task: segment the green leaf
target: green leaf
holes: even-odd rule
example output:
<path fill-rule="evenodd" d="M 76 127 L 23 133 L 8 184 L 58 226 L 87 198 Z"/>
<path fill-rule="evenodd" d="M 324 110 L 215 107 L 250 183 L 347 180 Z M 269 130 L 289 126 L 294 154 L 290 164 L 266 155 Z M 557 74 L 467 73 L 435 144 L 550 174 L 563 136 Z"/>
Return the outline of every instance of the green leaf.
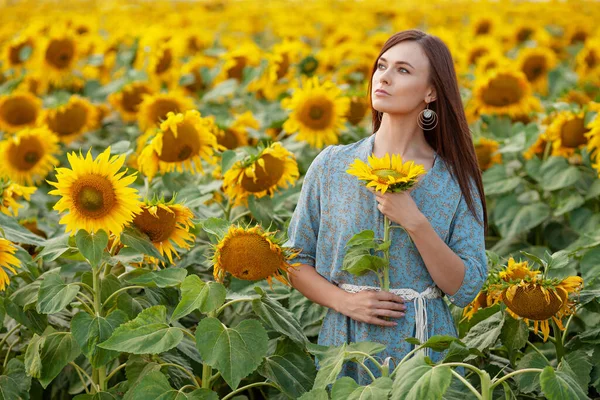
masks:
<path fill-rule="evenodd" d="M 117 400 L 118 398 L 114 395 L 108 392 L 98 392 L 94 394 L 85 394 L 79 395 L 74 397 L 73 400 Z"/>
<path fill-rule="evenodd" d="M 125 399 L 130 400 L 145 400 L 149 399 L 158 400 L 218 400 L 218 394 L 208 389 L 197 389 L 188 393 L 174 389 L 170 386 L 168 378 L 159 371 L 150 371 L 143 375 L 138 384 L 127 392 Z"/>
<path fill-rule="evenodd" d="M 585 282 L 600 275 L 600 247 L 596 247 L 586 252 L 583 256 L 580 261 L 580 268 L 581 274 Z"/>
<path fill-rule="evenodd" d="M 324 353 L 323 357 L 320 361 L 318 372 L 314 382 L 313 389 L 323 389 L 335 382 L 342 369 L 345 360 L 347 343 L 345 343 L 337 347 L 331 347 Z"/>
<path fill-rule="evenodd" d="M 39 381 L 43 388 L 45 389 L 67 364 L 75 359 L 81 352 L 77 343 L 70 333 L 66 332 L 55 332 L 46 336 L 42 348 L 41 355 L 42 369 Z"/>
<path fill-rule="evenodd" d="M 137 354 L 158 354 L 171 349 L 179 344 L 183 338 L 183 334 L 182 329 L 171 327 L 166 323 L 166 310 L 165 306 L 157 305 L 144 310 L 133 320 L 121 325 L 115 330 L 109 339 L 97 345 L 104 349 Z"/>
<path fill-rule="evenodd" d="M 8 216 L 0 212 L 0 232 L 2 232 L 4 238 L 16 243 L 33 245 L 38 246 L 45 246 L 45 240 L 39 236 L 33 233 L 18 223 L 16 219 Z"/>
<path fill-rule="evenodd" d="M 90 233 L 80 228 L 75 237 L 76 243 L 78 248 L 83 255 L 90 263 L 93 267 L 97 267 L 108 244 L 108 236 L 106 232 L 102 230 L 100 230 L 94 233 Z"/>
<path fill-rule="evenodd" d="M 162 261 L 166 261 L 159 251 L 155 248 L 153 244 L 146 235 L 142 233 L 138 230 L 130 227 L 126 227 L 121 234 L 120 239 L 123 244 L 130 247 L 135 249 L 142 253 L 156 258 Z"/>
<path fill-rule="evenodd" d="M 529 230 L 537 226 L 550 217 L 551 211 L 550 207 L 544 203 L 539 202 L 526 205 L 519 209 L 508 229 L 504 237 L 511 237 Z"/>
<path fill-rule="evenodd" d="M 558 203 L 553 213 L 554 216 L 557 217 L 565 214 L 581 206 L 586 202 L 582 195 L 576 192 L 571 192 L 564 196 L 560 196 Z"/>
<path fill-rule="evenodd" d="M 553 163 L 553 167 L 548 167 L 542 166 L 541 173 L 542 171 L 542 179 L 540 184 L 543 189 L 548 191 L 552 191 L 568 187 L 574 185 L 581 177 L 581 172 L 577 167 L 568 165 L 565 159 L 565 163 L 561 163 L 557 168 Z"/>
<path fill-rule="evenodd" d="M 361 276 L 371 271 L 375 273 L 384 268 L 388 265 L 388 262 L 384 259 L 380 257 L 371 255 L 368 249 L 352 249 L 347 251 L 343 259 L 343 264 L 342 269 L 349 272 L 354 275 Z"/>
<path fill-rule="evenodd" d="M 53 261 L 57 259 L 67 251 L 74 248 L 70 246 L 68 242 L 70 235 L 66 233 L 65 234 L 49 239 L 45 242 L 45 245 L 35 258 L 36 259 L 41 258 L 48 262 Z"/>
<path fill-rule="evenodd" d="M 223 152 L 221 159 L 221 168 L 222 174 L 225 174 L 233 165 L 237 160 L 236 152 L 232 150 L 227 150 Z"/>
<path fill-rule="evenodd" d="M 377 244 L 374 239 L 375 235 L 374 230 L 365 230 L 354 235 L 350 238 L 346 244 L 347 248 L 357 247 L 374 248 Z"/>
<path fill-rule="evenodd" d="M 41 377 L 42 365 L 40 353 L 41 348 L 44 344 L 45 338 L 36 334 L 34 334 L 27 347 L 25 355 L 25 367 L 28 375 L 35 378 Z"/>
<path fill-rule="evenodd" d="M 572 352 L 568 352 L 562 360 L 558 368 L 559 371 L 563 371 L 569 374 L 579 385 L 583 392 L 587 393 L 591 378 L 590 377 L 593 365 L 592 364 L 589 356 L 582 350 L 577 350 Z"/>
<path fill-rule="evenodd" d="M 12 358 L 7 364 L 3 374 L 0 377 L 0 400 L 12 400 L 29 399 L 29 393 L 31 385 L 31 377 L 27 376 L 23 362 L 16 358 Z"/>
<path fill-rule="evenodd" d="M 525 354 L 517 364 L 517 370 L 523 369 L 534 368 L 544 369 L 546 367 L 550 365 L 547 359 L 534 350 Z M 531 373 L 523 373 L 515 376 L 515 381 L 516 381 L 520 391 L 525 393 L 529 393 L 539 389 L 540 385 L 539 380 L 539 373 L 529 372 Z"/>
<path fill-rule="evenodd" d="M 196 330 L 196 342 L 198 350 L 206 363 L 220 371 L 223 378 L 232 389 L 236 389 L 240 381 L 258 367 L 267 353 L 268 337 L 264 327 L 257 320 L 244 320 L 234 328 L 228 328 L 215 318 L 210 317 L 201 320 Z"/>
<path fill-rule="evenodd" d="M 98 368 L 104 366 L 110 361 L 117 357 L 120 353 L 116 351 L 106 350 L 98 347 L 97 344 L 105 341 L 110 338 L 115 329 L 122 324 L 128 321 L 127 315 L 122 310 L 115 310 L 106 317 L 93 317 L 85 312 L 81 312 L 75 315 L 71 322 L 71 327 L 72 333 L 81 348 L 82 352 L 90 361 L 93 367 Z"/>
<path fill-rule="evenodd" d="M 299 400 L 329 400 L 328 392 L 324 389 L 318 388 L 319 389 L 314 389 L 297 399 Z"/>
<path fill-rule="evenodd" d="M 569 400 L 588 399 L 587 395 L 582 390 L 574 379 L 567 373 L 560 371 L 556 371 L 550 366 L 545 367 L 540 375 L 540 384 L 543 392 L 547 399 L 552 400 Z"/>
<path fill-rule="evenodd" d="M 502 342 L 507 348 L 510 351 L 521 350 L 527 343 L 529 332 L 527 325 L 521 320 L 517 320 L 511 317 L 506 312 L 504 319 L 504 323 L 501 330 L 500 338 Z"/>
<path fill-rule="evenodd" d="M 372 400 L 387 399 L 392 389 L 392 380 L 387 377 L 382 377 L 378 378 L 373 382 L 367 386 L 359 386 L 351 377 L 343 377 L 335 382 L 332 388 L 332 400 Z"/>
<path fill-rule="evenodd" d="M 208 233 L 215 236 L 220 240 L 225 236 L 228 231 L 230 226 L 230 222 L 223 219 L 217 218 L 207 218 L 201 225 L 202 229 Z"/>
<path fill-rule="evenodd" d="M 148 272 L 150 271 L 140 270 L 146 272 L 131 279 L 127 279 L 128 282 L 135 285 L 150 287 L 157 287 L 161 288 L 177 286 L 183 281 L 187 274 L 187 270 L 180 268 L 168 268 L 160 270 Z"/>
<path fill-rule="evenodd" d="M 171 321 L 177 320 L 189 314 L 197 309 L 204 313 L 208 313 L 215 310 L 224 303 L 226 296 L 226 289 L 222 284 L 215 282 L 203 282 L 197 275 L 191 275 L 186 277 L 181 285 L 181 300 L 173 312 L 171 317 Z"/>
<path fill-rule="evenodd" d="M 467 347 L 476 349 L 482 352 L 495 344 L 501 333 L 502 327 L 504 323 L 504 319 L 502 317 L 502 313 L 497 313 L 478 323 L 470 329 L 467 335 L 463 338 L 463 342 Z M 475 358 L 475 356 L 467 357 L 467 360 Z"/>
<path fill-rule="evenodd" d="M 490 183 L 486 183 L 485 187 L 485 191 L 486 195 L 499 195 L 505 193 L 511 192 L 520 185 L 522 181 L 520 177 L 511 177 Z"/>
<path fill-rule="evenodd" d="M 429 399 L 434 400 L 442 399 L 443 395 L 449 387 L 452 380 L 452 375 L 451 368 L 447 366 L 441 365 L 433 367 L 425 362 L 424 356 L 419 354 L 400 365 L 393 384 L 391 398 L 393 400 L 398 400 L 402 399 L 411 400 Z"/>
<path fill-rule="evenodd" d="M 305 345 L 309 339 L 305 336 L 299 323 L 290 312 L 277 301 L 268 296 L 260 287 L 255 287 L 255 291 L 262 296 L 252 301 L 252 309 L 261 319 L 264 322 L 280 333 L 288 337 L 300 345 Z"/>
<path fill-rule="evenodd" d="M 47 315 L 38 313 L 32 309 L 24 310 L 9 299 L 5 298 L 4 303 L 6 314 L 34 332 L 40 334 L 42 334 L 48 325 L 48 320 Z"/>
<path fill-rule="evenodd" d="M 453 342 L 457 342 L 464 345 L 457 337 L 445 335 L 435 335 L 427 340 L 424 344 L 424 347 L 432 349 L 437 352 L 441 352 L 449 348 Z"/>
<path fill-rule="evenodd" d="M 37 311 L 44 314 L 52 314 L 63 310 L 76 296 L 79 292 L 79 286 L 75 284 L 65 284 L 58 273 L 52 273 L 45 276 L 45 278 L 42 282 L 38 294 Z"/>

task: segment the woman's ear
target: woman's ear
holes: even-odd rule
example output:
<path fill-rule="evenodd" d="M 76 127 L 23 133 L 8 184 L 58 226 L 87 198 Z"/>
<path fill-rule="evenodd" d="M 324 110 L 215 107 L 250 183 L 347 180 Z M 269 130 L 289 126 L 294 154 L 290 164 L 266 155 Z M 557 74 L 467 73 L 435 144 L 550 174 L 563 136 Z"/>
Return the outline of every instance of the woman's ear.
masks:
<path fill-rule="evenodd" d="M 428 103 L 430 103 L 436 100 L 437 96 L 436 97 L 436 92 L 435 88 L 431 88 L 430 91 L 429 91 L 425 101 Z"/>

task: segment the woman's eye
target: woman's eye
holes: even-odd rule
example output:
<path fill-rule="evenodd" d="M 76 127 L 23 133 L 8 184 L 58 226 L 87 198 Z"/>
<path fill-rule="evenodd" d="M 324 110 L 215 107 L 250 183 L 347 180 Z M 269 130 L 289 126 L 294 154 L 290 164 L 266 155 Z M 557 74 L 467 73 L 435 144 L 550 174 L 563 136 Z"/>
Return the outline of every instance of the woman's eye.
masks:
<path fill-rule="evenodd" d="M 378 64 L 377 67 L 378 68 L 385 65 L 381 64 Z"/>
<path fill-rule="evenodd" d="M 400 68 L 397 70 L 401 72 L 403 70 L 407 72 L 405 73 L 409 73 L 409 71 L 407 69 L 403 68 Z"/>

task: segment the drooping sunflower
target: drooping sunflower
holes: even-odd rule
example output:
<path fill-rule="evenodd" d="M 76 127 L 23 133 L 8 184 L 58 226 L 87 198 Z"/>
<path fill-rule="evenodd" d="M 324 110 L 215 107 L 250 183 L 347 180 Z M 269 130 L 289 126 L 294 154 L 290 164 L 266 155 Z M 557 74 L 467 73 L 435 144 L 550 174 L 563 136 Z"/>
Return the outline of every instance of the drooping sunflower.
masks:
<path fill-rule="evenodd" d="M 267 195 L 272 196 L 279 188 L 286 188 L 295 183 L 299 176 L 298 166 L 294 154 L 285 149 L 280 142 L 274 142 L 268 147 L 262 150 L 258 154 L 250 156 L 243 160 L 236 162 L 225 174 L 223 178 L 223 188 L 226 195 L 233 200 L 234 205 L 247 204 L 247 198 L 251 195 L 260 198 Z"/>
<path fill-rule="evenodd" d="M 91 233 L 101 229 L 105 231 L 116 235 L 120 234 L 126 224 L 130 223 L 141 210 L 136 189 L 129 187 L 135 180 L 135 173 L 125 176 L 126 171 L 119 172 L 125 160 L 125 155 L 115 155 L 110 158 L 110 146 L 104 151 L 93 160 L 90 150 L 85 157 L 74 152 L 68 154 L 68 158 L 71 168 L 57 168 L 56 173 L 57 182 L 47 182 L 56 188 L 48 193 L 52 195 L 62 196 L 60 200 L 55 204 L 54 209 L 61 213 L 68 210 L 58 223 L 66 224 L 66 232 L 73 235 L 81 228 Z"/>
<path fill-rule="evenodd" d="M 282 246 L 283 240 L 275 237 L 276 232 L 267 232 L 260 225 L 250 228 L 232 225 L 224 236 L 214 247 L 214 253 L 212 259 L 214 267 L 213 275 L 217 282 L 223 282 L 226 272 L 239 279 L 252 281 L 266 279 L 270 286 L 272 285 L 272 277 L 286 285 L 290 285 L 286 273 L 292 273 L 291 268 L 300 265 L 299 263 L 290 264 L 289 261 L 297 256 L 297 250 Z"/>
<path fill-rule="evenodd" d="M 502 163 L 502 155 L 497 152 L 499 148 L 499 143 L 494 140 L 480 137 L 474 145 L 475 150 L 479 166 L 482 171 L 489 169 L 492 165 Z"/>
<path fill-rule="evenodd" d="M 188 250 L 194 243 L 195 235 L 189 231 L 194 225 L 192 221 L 194 216 L 190 209 L 183 205 L 175 203 L 174 199 L 167 203 L 163 200 L 146 200 L 141 205 L 141 212 L 133 218 L 133 225 L 147 235 L 155 247 L 162 255 L 166 255 L 172 265 L 173 263 L 173 254 L 178 258 L 178 253 L 174 245 L 182 249 Z"/>
<path fill-rule="evenodd" d="M 214 131 L 213 120 L 201 117 L 199 112 L 195 110 L 188 110 L 185 114 L 169 112 L 166 120 L 161 123 L 160 130 L 142 150 L 138 159 L 138 169 L 151 180 L 160 169 L 161 173 L 176 171 L 181 172 L 186 171 L 203 173 L 202 159 L 208 162 L 212 161 L 212 156 L 216 150 L 225 150 L 218 144 Z"/>
<path fill-rule="evenodd" d="M 548 77 L 549 71 L 555 67 L 557 63 L 557 58 L 555 54 L 551 49 L 540 47 L 536 47 L 534 48 L 525 48 L 520 51 L 517 61 L 520 70 L 524 72 L 533 90 L 543 95 L 548 94 Z"/>
<path fill-rule="evenodd" d="M 169 93 L 161 93 L 146 95 L 142 95 L 142 101 L 139 105 L 139 110 L 137 116 L 139 127 L 142 133 L 146 132 L 150 128 L 158 127 L 162 121 L 166 120 L 169 112 L 176 113 L 181 113 L 196 108 L 192 99 L 178 92 L 171 92 Z"/>
<path fill-rule="evenodd" d="M 37 127 L 39 128 L 26 129 L 22 130 L 16 134 L 0 142 L 0 157 L 3 161 L 0 165 L 0 175 L 6 176 L 18 184 L 37 184 L 44 179 L 51 170 L 59 163 L 56 157 L 60 151 L 58 143 L 58 138 L 49 130 L 45 127 Z"/>
<path fill-rule="evenodd" d="M 383 193 L 390 192 L 399 192 L 407 190 L 414 186 L 418 182 L 418 178 L 427 172 L 421 164 L 416 164 L 412 161 L 403 162 L 402 157 L 396 153 L 390 156 L 387 152 L 384 157 L 380 158 L 373 155 L 368 156 L 368 164 L 359 159 L 355 159 L 346 172 L 365 182 L 367 187 L 374 187 L 376 191 Z"/>
<path fill-rule="evenodd" d="M 471 121 L 476 120 L 479 116 L 484 114 L 493 115 L 504 115 L 516 120 L 526 119 L 530 113 L 541 110 L 540 100 L 533 96 L 531 88 L 526 76 L 523 72 L 503 68 L 499 68 L 491 71 L 483 77 L 478 77 L 475 83 L 472 97 L 467 107 L 467 112 Z"/>
<path fill-rule="evenodd" d="M 583 149 L 587 144 L 587 134 L 590 129 L 586 127 L 584 122 L 585 114 L 583 110 L 576 112 L 566 110 L 558 113 L 548 127 L 545 133 L 547 137 L 552 143 L 552 156 L 558 156 L 569 157 L 573 155 L 576 149 Z"/>
<path fill-rule="evenodd" d="M 78 95 L 72 95 L 66 103 L 58 106 L 58 107 L 45 110 L 41 117 L 42 122 L 64 143 L 69 143 L 85 133 L 93 130 L 97 123 L 97 109 L 90 101 L 85 98 Z"/>
<path fill-rule="evenodd" d="M 9 133 L 13 133 L 25 128 L 35 126 L 42 109 L 42 100 L 32 94 L 25 92 L 20 92 L 4 96 L 0 96 L 0 130 Z"/>
<path fill-rule="evenodd" d="M 4 178 L 0 178 L 0 212 L 10 216 L 18 216 L 18 210 L 23 206 L 16 201 L 22 197 L 25 201 L 29 201 L 31 196 L 37 189 L 36 187 L 24 186 L 18 184 Z"/>
<path fill-rule="evenodd" d="M 346 120 L 346 115 L 350 106 L 350 101 L 333 82 L 329 81 L 320 84 L 317 76 L 310 78 L 305 78 L 301 88 L 296 89 L 292 97 L 282 100 L 282 107 L 292 111 L 283 126 L 284 130 L 290 133 L 298 132 L 296 139 L 300 141 L 305 141 L 314 148 L 321 148 L 325 145 L 337 144 L 339 139 L 338 134 L 344 127 Z"/>
<path fill-rule="evenodd" d="M 121 117 L 124 122 L 135 122 L 138 116 L 139 107 L 142 102 L 144 95 L 154 94 L 154 91 L 148 83 L 142 82 L 133 82 L 126 85 L 118 92 L 113 93 L 109 95 L 108 100 L 112 107 L 118 111 Z"/>
<path fill-rule="evenodd" d="M 13 255 L 16 253 L 17 249 L 12 242 L 3 238 L 0 238 L 0 292 L 4 291 L 10 282 L 10 278 L 6 271 L 10 271 L 12 274 L 16 274 L 16 269 L 20 268 L 21 262 Z"/>

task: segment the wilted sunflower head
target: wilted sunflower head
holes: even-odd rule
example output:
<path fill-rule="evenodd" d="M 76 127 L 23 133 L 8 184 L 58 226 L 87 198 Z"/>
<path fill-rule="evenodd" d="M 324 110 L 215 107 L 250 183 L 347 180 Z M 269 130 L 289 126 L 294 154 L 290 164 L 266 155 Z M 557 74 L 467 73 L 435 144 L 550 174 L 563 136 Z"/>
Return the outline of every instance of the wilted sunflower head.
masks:
<path fill-rule="evenodd" d="M 154 91 L 150 86 L 150 85 L 144 82 L 133 82 L 124 86 L 121 91 L 110 94 L 108 99 L 113 108 L 118 111 L 123 121 L 128 122 L 132 122 L 136 120 L 138 115 L 139 107 L 142 102 L 144 95 L 148 95 L 154 93 Z"/>
<path fill-rule="evenodd" d="M 258 154 L 250 156 L 237 162 L 224 174 L 223 188 L 226 195 L 234 201 L 234 205 L 245 204 L 250 195 L 260 198 L 268 195 L 272 197 L 275 191 L 281 188 L 286 188 L 295 183 L 299 176 L 297 163 L 294 154 L 287 150 L 278 142 L 274 142 L 269 147 L 259 150 Z"/>
<path fill-rule="evenodd" d="M 9 133 L 13 133 L 25 128 L 35 126 L 42 108 L 42 100 L 32 94 L 25 92 L 20 92 L 4 96 L 0 96 L 0 130 Z"/>
<path fill-rule="evenodd" d="M 59 163 L 56 157 L 60 151 L 58 143 L 58 139 L 51 131 L 44 127 L 39 128 L 27 129 L 22 130 L 16 134 L 0 142 L 0 157 L 3 161 L 0 165 L 0 174 L 8 177 L 13 181 L 20 184 L 36 184 L 43 180 L 52 169 Z"/>
<path fill-rule="evenodd" d="M 17 249 L 12 242 L 3 238 L 0 238 L 0 292 L 4 291 L 10 282 L 10 278 L 6 271 L 10 271 L 12 274 L 16 274 L 16 269 L 20 268 L 21 262 L 13 255 L 16 253 Z"/>
<path fill-rule="evenodd" d="M 22 186 L 9 180 L 4 178 L 0 178 L 0 212 L 10 216 L 18 216 L 18 210 L 23 206 L 16 201 L 21 198 L 22 198 L 29 202 L 31 196 L 37 189 L 36 187 Z"/>
<path fill-rule="evenodd" d="M 292 249 L 284 247 L 280 244 L 284 241 L 275 237 L 275 232 L 268 232 L 258 225 L 252 228 L 231 225 L 222 239 L 215 245 L 213 259 L 214 270 L 213 274 L 216 281 L 223 282 L 226 272 L 239 279 L 252 281 L 264 279 L 271 285 L 273 277 L 286 285 L 290 285 L 285 273 L 290 273 L 290 268 L 300 264 L 289 264 L 290 259 L 295 258 L 298 252 Z"/>
<path fill-rule="evenodd" d="M 481 137 L 477 141 L 474 146 L 479 166 L 482 171 L 489 169 L 492 165 L 502 163 L 502 155 L 497 152 L 499 148 L 499 143 L 494 140 Z"/>
<path fill-rule="evenodd" d="M 97 109 L 86 98 L 76 95 L 72 95 L 66 103 L 54 108 L 45 110 L 42 116 L 42 120 L 51 131 L 64 143 L 69 143 L 83 134 L 94 129 L 97 123 Z"/>
<path fill-rule="evenodd" d="M 195 108 L 193 100 L 186 96 L 173 91 L 172 93 L 162 93 L 146 95 L 142 95 L 142 101 L 139 105 L 138 117 L 138 123 L 141 131 L 144 132 L 151 128 L 158 127 L 162 121 L 166 120 L 168 112 L 175 113 L 183 113 L 188 110 L 191 110 Z"/>
<path fill-rule="evenodd" d="M 66 225 L 66 232 L 74 235 L 79 229 L 83 229 L 90 233 L 100 230 L 117 235 L 121 233 L 125 225 L 131 222 L 134 216 L 141 211 L 139 204 L 137 189 L 129 187 L 136 179 L 135 174 L 125 176 L 126 171 L 119 172 L 125 160 L 124 155 L 110 157 L 110 146 L 94 160 L 89 150 L 85 157 L 74 152 L 67 155 L 71 168 L 57 168 L 56 173 L 57 182 L 47 182 L 56 188 L 48 193 L 62 197 L 60 199 L 53 208 L 59 212 L 69 211 L 59 222 Z"/>
<path fill-rule="evenodd" d="M 150 240 L 156 248 L 162 255 L 166 255 L 172 265 L 173 263 L 173 253 L 177 258 L 179 256 L 175 246 L 187 250 L 194 244 L 195 235 L 189 231 L 194 225 L 192 221 L 194 216 L 190 209 L 183 205 L 175 203 L 175 198 L 166 203 L 163 199 L 154 199 L 153 201 L 147 200 L 141 203 L 141 212 L 133 218 L 133 225 L 149 237 Z"/>
<path fill-rule="evenodd" d="M 359 159 L 355 159 L 346 172 L 351 175 L 355 176 L 366 184 L 367 187 L 374 187 L 376 191 L 383 193 L 389 192 L 401 192 L 410 189 L 418 182 L 418 178 L 427 172 L 423 166 L 412 161 L 403 162 L 401 156 L 397 154 L 390 156 L 387 152 L 384 157 L 378 158 L 374 154 L 368 157 L 368 164 Z"/>
<path fill-rule="evenodd" d="M 569 157 L 573 155 L 576 149 L 580 149 L 586 146 L 588 140 L 586 135 L 591 129 L 585 126 L 585 114 L 583 111 L 575 112 L 567 110 L 558 113 L 546 131 L 546 135 L 552 143 L 552 155 L 557 156 Z"/>

